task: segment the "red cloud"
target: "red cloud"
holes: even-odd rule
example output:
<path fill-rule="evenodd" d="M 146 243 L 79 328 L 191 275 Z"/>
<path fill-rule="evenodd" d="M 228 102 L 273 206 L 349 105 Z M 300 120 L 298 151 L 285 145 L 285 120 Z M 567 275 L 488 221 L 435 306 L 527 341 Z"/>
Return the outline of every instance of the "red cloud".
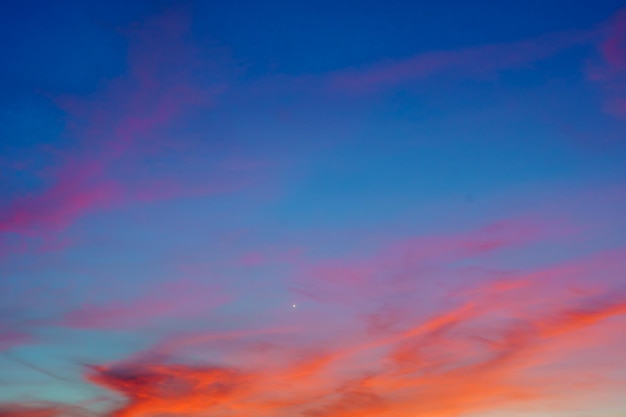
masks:
<path fill-rule="evenodd" d="M 111 413 L 110 417 L 143 417 L 172 414 L 183 416 L 224 415 L 289 416 L 294 415 L 337 417 L 350 416 L 454 416 L 465 413 L 502 410 L 548 404 L 542 401 L 568 398 L 571 402 L 587 388 L 577 388 L 576 373 L 588 374 L 591 369 L 575 353 L 576 344 L 562 343 L 578 333 L 593 328 L 603 329 L 606 336 L 624 324 L 623 320 L 613 321 L 626 313 L 626 297 L 616 298 L 610 302 L 583 298 L 577 301 L 588 307 L 581 309 L 563 304 L 551 306 L 548 311 L 533 311 L 533 305 L 507 307 L 500 303 L 470 302 L 438 314 L 390 337 L 369 336 L 366 340 L 337 335 L 343 347 L 327 354 L 312 353 L 287 345 L 276 347 L 282 354 L 282 359 L 246 369 L 243 356 L 240 367 L 204 366 L 149 361 L 148 356 L 141 361 L 93 367 L 88 374 L 89 380 L 126 397 L 126 403 Z M 574 369 L 562 369 L 558 375 L 544 367 L 572 359 L 579 358 Z M 593 346 L 599 346 L 607 340 L 593 340 Z M 501 319 L 494 323 L 491 314 L 495 314 Z M 558 357 L 554 358 L 553 348 L 558 348 Z M 517 286 L 509 289 L 515 294 Z"/>
<path fill-rule="evenodd" d="M 88 376 L 91 381 L 125 396 L 128 402 L 124 407 L 112 413 L 110 417 L 125 417 L 162 414 L 183 415 L 200 414 L 211 409 L 220 410 L 224 404 L 233 398 L 240 397 L 245 388 L 245 381 L 246 377 L 233 370 L 213 367 L 194 367 L 179 365 L 169 365 L 148 364 L 144 365 L 124 366 L 110 368 L 102 367 L 93 367 L 93 372 Z"/>

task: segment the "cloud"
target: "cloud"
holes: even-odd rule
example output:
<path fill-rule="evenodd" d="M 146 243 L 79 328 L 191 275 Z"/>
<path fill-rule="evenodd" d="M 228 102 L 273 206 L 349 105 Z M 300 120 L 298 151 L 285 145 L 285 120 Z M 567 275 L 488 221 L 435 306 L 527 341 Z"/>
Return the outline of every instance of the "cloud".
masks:
<path fill-rule="evenodd" d="M 1 212 L 0 233 L 10 232 L 15 233 L 36 234 L 41 230 L 48 230 L 66 227 L 76 218 L 87 211 L 92 210 L 96 207 L 103 208 L 121 197 L 120 186 L 111 181 L 100 181 L 99 178 L 103 173 L 104 168 L 100 162 L 82 163 L 67 167 L 59 172 L 57 183 L 40 194 L 18 198 Z"/>
<path fill-rule="evenodd" d="M 244 386 L 245 376 L 233 370 L 215 367 L 194 367 L 179 365 L 146 364 L 144 365 L 131 365 L 112 367 L 93 367 L 88 375 L 89 380 L 124 396 L 127 402 L 123 407 L 112 413 L 111 417 L 125 417 L 162 414 L 185 415 L 200 414 L 212 409 L 218 409 L 233 397 L 240 396 Z"/>
<path fill-rule="evenodd" d="M 327 89 L 353 94 L 366 94 L 405 85 L 412 82 L 444 74 L 464 78 L 482 77 L 505 70 L 525 67 L 533 63 L 550 57 L 563 50 L 580 44 L 589 43 L 593 36 L 592 32 L 571 32 L 553 34 L 539 38 L 504 44 L 495 44 L 471 47 L 455 50 L 425 52 L 409 58 L 377 63 L 357 68 L 343 69 L 329 74 L 326 83 Z"/>
<path fill-rule="evenodd" d="M 259 252 L 249 252 L 244 254 L 243 254 L 237 263 L 242 266 L 256 266 L 264 264 L 266 260 L 263 254 Z"/>
<path fill-rule="evenodd" d="M 94 416 L 89 412 L 79 407 L 72 407 L 64 405 L 54 404 L 4 404 L 0 403 L 0 417 L 81 417 Z"/>
<path fill-rule="evenodd" d="M 0 351 L 8 349 L 17 346 L 32 342 L 34 338 L 29 334 L 21 331 L 17 331 L 3 328 L 0 323 Z"/>
<path fill-rule="evenodd" d="M 35 343 L 38 338 L 32 334 L 32 330 L 42 324 L 42 320 L 32 319 L 26 314 L 27 310 L 22 308 L 14 308 L 9 306 L 8 302 L 0 311 L 0 352 L 19 346 Z"/>
<path fill-rule="evenodd" d="M 59 324 L 78 329 L 136 329 L 157 324 L 161 324 L 183 319 L 188 320 L 204 316 L 220 305 L 229 300 L 216 286 L 201 285 L 190 281 L 181 280 L 156 286 L 140 297 L 128 302 L 112 301 L 102 304 L 89 304 L 69 312 L 61 319 Z"/>
<path fill-rule="evenodd" d="M 562 402 L 584 407 L 587 394 L 617 390 L 622 382 L 607 377 L 607 372 L 622 365 L 620 343 L 626 342 L 620 330 L 626 317 L 626 293 L 619 286 L 625 260 L 623 248 L 533 270 L 490 276 L 441 289 L 419 277 L 425 265 L 450 265 L 470 259 L 486 261 L 503 251 L 524 248 L 561 232 L 548 230 L 541 222 L 524 218 L 502 221 L 462 233 L 408 239 L 385 245 L 372 256 L 342 263 L 343 268 L 332 269 L 328 275 L 310 274 L 301 283 L 322 283 L 326 302 L 303 304 L 304 314 L 270 318 L 271 326 L 246 330 L 212 330 L 209 326 L 171 333 L 149 348 L 108 363 L 86 366 L 85 382 L 116 395 L 97 416 L 121 417 L 237 415 L 278 416 L 304 415 L 313 417 L 426 416 L 454 417 L 462 414 L 527 409 L 558 411 Z M 205 289 L 185 282 L 158 287 L 134 300 L 87 306 L 69 313 L 60 324 L 78 329 L 141 329 L 170 318 L 187 320 L 202 316 L 212 308 Z M 330 317 L 327 300 L 344 307 L 349 302 L 350 315 Z M 399 293 L 405 300 L 396 310 L 376 299 L 391 300 Z M 303 264 L 313 272 L 329 272 L 313 263 L 312 259 Z M 409 266 L 408 273 L 398 282 L 397 269 Z M 450 276 L 465 271 L 464 267 L 444 269 Z M 22 409 L 40 411 L 36 406 L 26 403 Z"/>
<path fill-rule="evenodd" d="M 395 294 L 411 292 L 423 284 L 422 280 L 444 268 L 453 268 L 455 264 L 471 260 L 478 260 L 495 255 L 504 251 L 531 245 L 569 232 L 562 226 L 550 225 L 541 220 L 521 217 L 494 222 L 479 229 L 448 235 L 437 235 L 409 237 L 382 247 L 375 253 L 360 259 L 346 260 L 348 259 L 304 260 L 298 262 L 298 279 L 293 282 L 291 288 L 296 294 L 318 301 L 349 303 L 367 298 L 373 301 L 386 299 Z"/>
<path fill-rule="evenodd" d="M 0 408 L 0 417 L 56 417 L 61 415 L 60 410 L 55 408 L 36 408 L 24 406 L 14 405 L 2 405 Z"/>
<path fill-rule="evenodd" d="M 590 269 L 616 271 L 619 265 L 606 265 L 606 261 L 616 257 L 598 256 L 533 272 L 528 277 L 480 283 L 450 299 L 437 298 L 437 310 L 406 315 L 400 323 L 384 332 L 369 332 L 357 321 L 341 322 L 340 326 L 320 325 L 323 315 L 318 316 L 317 326 L 307 320 L 299 327 L 286 332 L 277 330 L 203 334 L 184 338 L 175 337 L 159 347 L 116 363 L 88 367 L 87 380 L 122 396 L 126 401 L 110 411 L 109 417 L 143 417 L 173 414 L 182 416 L 235 415 L 280 416 L 303 415 L 314 417 L 431 416 L 450 417 L 469 413 L 517 410 L 559 411 L 562 404 L 576 404 L 581 410 L 592 386 L 594 392 L 609 392 L 620 387 L 621 381 L 605 378 L 607 370 L 621 366 L 620 343 L 624 342 L 621 330 L 626 320 L 626 292 L 608 287 L 591 292 L 569 291 L 577 280 L 576 275 Z M 189 349 L 194 347 L 214 358 L 210 365 L 189 362 Z M 563 287 L 560 274 L 554 271 L 561 271 L 571 282 Z"/>
<path fill-rule="evenodd" d="M 591 69 L 589 73 L 591 80 L 599 83 L 605 94 L 606 98 L 605 110 L 609 113 L 622 118 L 626 118 L 626 8 L 617 12 L 605 25 L 603 32 L 603 38 L 597 45 L 600 60 Z"/>
<path fill-rule="evenodd" d="M 199 109 L 210 108 L 226 86 L 228 77 L 227 62 L 222 56 L 205 56 L 187 40 L 188 16 L 181 12 L 172 12 L 160 17 L 147 19 L 127 31 L 129 47 L 128 72 L 118 78 L 103 82 L 103 87 L 89 97 L 58 97 L 54 100 L 66 114 L 67 126 L 64 135 L 74 140 L 73 144 L 62 149 L 48 150 L 49 168 L 37 173 L 43 184 L 41 188 L 16 196 L 0 207 L 0 240 L 20 238 L 21 249 L 12 243 L 18 252 L 31 250 L 35 247 L 64 248 L 64 244 L 56 244 L 54 234 L 64 230 L 86 215 L 135 203 L 144 203 L 186 196 L 212 195 L 235 191 L 259 180 L 259 172 L 267 165 L 248 158 L 237 167 L 227 161 L 245 160 L 234 155 L 210 155 L 210 160 L 196 161 L 198 153 L 189 148 L 181 139 L 168 136 L 168 132 Z M 184 168 L 191 165 L 190 161 L 205 168 L 200 176 Z M 162 169 L 155 176 L 152 165 L 156 161 L 170 170 Z M 0 243 L 0 248 L 10 250 L 8 243 Z"/>

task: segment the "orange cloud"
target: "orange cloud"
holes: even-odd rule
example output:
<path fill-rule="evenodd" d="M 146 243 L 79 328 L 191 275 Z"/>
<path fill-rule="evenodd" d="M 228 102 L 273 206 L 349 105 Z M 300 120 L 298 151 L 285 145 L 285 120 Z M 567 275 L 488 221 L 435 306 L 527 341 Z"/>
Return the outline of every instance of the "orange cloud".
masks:
<path fill-rule="evenodd" d="M 351 332 L 335 335 L 334 342 L 302 345 L 278 338 L 275 333 L 233 335 L 242 346 L 250 336 L 267 338 L 268 349 L 275 352 L 263 363 L 246 361 L 245 353 L 228 355 L 227 365 L 202 366 L 176 361 L 176 354 L 155 363 L 148 357 L 124 363 L 93 367 L 88 377 L 90 381 L 122 395 L 127 401 L 112 413 L 110 417 L 147 417 L 157 415 L 200 416 L 254 416 L 364 417 L 375 416 L 452 417 L 474 412 L 556 406 L 547 403 L 557 399 L 573 401 L 586 393 L 578 374 L 593 375 L 593 363 L 584 362 L 580 349 L 587 354 L 606 348 L 607 338 L 625 327 L 626 295 L 618 293 L 611 297 L 583 294 L 554 299 L 552 304 L 535 303 L 547 286 L 538 280 L 521 285 L 519 280 L 508 282 L 486 283 L 481 290 L 467 292 L 457 304 L 444 309 L 431 317 L 419 319 L 405 328 L 385 333 Z M 603 337 L 592 342 L 579 340 L 575 336 L 590 329 Z M 585 382 L 610 385 L 616 383 L 591 378 Z M 569 365 L 556 372 L 549 369 L 560 364 Z M 535 299 L 526 297 L 529 291 L 539 296 Z M 208 335 L 204 342 L 212 342 Z"/>

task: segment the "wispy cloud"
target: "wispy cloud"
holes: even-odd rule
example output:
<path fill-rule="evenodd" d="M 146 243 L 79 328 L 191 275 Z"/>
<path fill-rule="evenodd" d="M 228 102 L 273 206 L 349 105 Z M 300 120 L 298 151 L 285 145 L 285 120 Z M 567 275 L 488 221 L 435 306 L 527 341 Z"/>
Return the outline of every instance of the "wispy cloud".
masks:
<path fill-rule="evenodd" d="M 234 169 L 222 160 L 233 160 L 233 155 L 212 156 L 217 160 L 214 171 L 199 179 L 191 179 L 173 171 L 154 176 L 148 168 L 145 161 L 158 156 L 171 158 L 175 150 L 186 158 L 194 155 L 180 140 L 164 139 L 164 133 L 199 108 L 210 108 L 227 84 L 226 61 L 221 57 L 202 56 L 187 39 L 188 19 L 184 13 L 170 13 L 161 17 L 148 19 L 128 32 L 129 49 L 127 74 L 103 83 L 103 88 L 89 97 L 57 97 L 56 102 L 66 113 L 67 127 L 65 135 L 74 139 L 73 147 L 53 151 L 52 166 L 40 174 L 44 185 L 41 189 L 17 196 L 0 208 L 0 238 L 6 240 L 11 236 L 44 239 L 48 249 L 58 245 L 51 233 L 64 230 L 86 215 L 136 202 L 150 202 L 184 196 L 211 195 L 236 190 L 258 179 L 258 173 L 265 165 L 248 160 L 245 169 Z"/>
<path fill-rule="evenodd" d="M 0 417 L 75 417 L 87 417 L 94 416 L 94 414 L 80 407 L 74 407 L 61 405 L 53 403 L 31 404 L 31 405 L 16 403 L 12 404 L 4 404 L 0 405 Z"/>
<path fill-rule="evenodd" d="M 15 346 L 21 345 L 32 341 L 33 339 L 31 335 L 27 333 L 10 329 L 7 329 L 0 325 L 0 351 L 11 348 Z"/>
<path fill-rule="evenodd" d="M 626 9 L 622 9 L 616 13 L 605 25 L 603 32 L 603 39 L 597 44 L 600 60 L 591 69 L 589 73 L 591 80 L 600 83 L 606 95 L 606 106 L 605 110 L 609 113 L 623 118 L 626 117 Z"/>
<path fill-rule="evenodd" d="M 329 74 L 326 83 L 327 89 L 353 94 L 363 94 L 403 86 L 409 83 L 441 75 L 449 75 L 459 78 L 472 78 L 489 76 L 505 70 L 525 67 L 538 61 L 548 58 L 561 51 L 577 45 L 589 43 L 594 36 L 594 32 L 574 32 L 570 33 L 559 33 L 539 38 L 504 44 L 485 45 L 453 50 L 424 52 L 409 58 L 376 63 L 358 68 L 343 69 Z"/>
<path fill-rule="evenodd" d="M 72 405 L 42 401 L 49 393 L 12 397 L 11 403 L 0 403 L 0 417 L 204 417 L 209 416 L 308 417 L 447 417 L 514 410 L 560 412 L 574 406 L 584 411 L 589 395 L 606 395 L 605 402 L 613 405 L 612 392 L 624 392 L 626 305 L 626 249 L 621 238 L 603 232 L 616 221 L 612 213 L 595 222 L 592 238 L 563 219 L 564 206 L 596 215 L 586 202 L 607 207 L 624 198 L 623 187 L 571 199 L 545 194 L 534 199 L 534 213 L 558 213 L 558 220 L 521 216 L 486 222 L 484 226 L 427 235 L 409 235 L 395 226 L 365 242 L 358 241 L 368 232 L 342 229 L 353 241 L 344 247 L 318 230 L 301 230 L 318 223 L 306 218 L 316 207 L 306 207 L 304 216 L 281 222 L 280 214 L 310 200 L 296 196 L 261 222 L 256 219 L 275 207 L 243 207 L 244 214 L 212 227 L 193 227 L 190 234 L 166 236 L 153 247 L 152 233 L 128 254 L 98 255 L 96 260 L 73 253 L 57 264 L 45 261 L 11 277 L 5 299 L 12 301 L 0 315 L 0 351 L 6 359 L 20 346 L 51 363 L 69 357 L 81 380 L 14 358 L 11 363 L 57 385 L 78 384 L 92 399 Z M 57 152 L 41 176 L 42 188 L 13 197 L 0 210 L 0 250 L 4 253 L 65 248 L 72 240 L 64 235 L 83 218 L 103 211 L 187 196 L 214 195 L 251 187 L 268 168 L 267 162 L 249 153 L 198 150 L 174 133 L 198 110 L 210 110 L 229 88 L 225 59 L 209 57 L 186 41 L 189 25 L 185 13 L 150 19 L 127 30 L 129 45 L 128 74 L 106 82 L 90 98 L 56 98 L 68 118 L 67 137 L 75 141 Z M 356 96 L 407 87 L 440 77 L 479 78 L 531 65 L 577 45 L 597 46 L 600 60 L 593 79 L 605 90 L 611 113 L 621 115 L 626 65 L 626 16 L 623 10 L 601 29 L 559 34 L 518 42 L 421 53 L 409 58 L 346 69 L 304 80 L 333 93 Z M 74 350 L 70 343 L 124 337 L 122 345 L 90 346 Z M 71 284 L 87 277 L 61 300 L 57 276 L 73 274 Z M 576 249 L 549 246 L 582 232 Z M 159 280 L 173 263 L 187 280 Z M 108 270 L 123 270 L 115 261 L 134 265 L 112 281 Z M 244 236 L 231 232 L 259 226 L 259 236 Z M 247 85 L 236 90 L 237 99 L 250 92 Z M 182 256 L 165 261 L 169 250 Z M 206 247 L 206 233 L 217 243 Z M 492 210 L 470 215 L 485 218 Z M 69 394 L 62 387 L 51 396 Z"/>
<path fill-rule="evenodd" d="M 524 247 L 568 232 L 557 227 L 535 219 L 527 218 L 512 218 L 492 223 L 484 227 L 456 234 L 409 237 L 380 248 L 377 253 L 358 259 L 348 260 L 343 258 L 312 261 L 302 260 L 298 262 L 299 269 L 298 278 L 293 284 L 292 290 L 301 296 L 324 302 L 353 303 L 363 299 L 384 300 L 390 296 L 410 293 L 423 285 L 426 279 L 444 269 L 454 268 L 455 263 L 493 256 L 502 251 Z M 468 270 L 459 263 L 457 267 L 471 275 L 472 270 Z M 451 283 L 442 281 L 442 286 Z"/>
<path fill-rule="evenodd" d="M 93 367 L 87 373 L 89 380 L 126 398 L 126 402 L 109 415 L 117 417 L 137 417 L 163 413 L 198 417 L 207 413 L 233 415 L 286 416 L 296 414 L 315 416 L 432 416 L 452 416 L 472 412 L 503 410 L 541 404 L 545 407 L 548 400 L 565 399 L 573 401 L 586 390 L 579 383 L 612 384 L 600 378 L 593 379 L 593 363 L 586 364 L 578 352 L 581 346 L 588 349 L 606 344 L 620 325 L 626 310 L 626 298 L 618 294 L 608 298 L 581 297 L 544 308 L 524 297 L 524 303 L 505 304 L 492 296 L 480 299 L 468 299 L 427 319 L 416 320 L 412 326 L 385 336 L 375 335 L 355 339 L 339 335 L 341 348 L 324 354 L 316 353 L 312 347 L 296 348 L 278 344 L 278 363 L 269 356 L 264 366 L 246 367 L 243 356 L 238 365 L 196 365 L 185 362 L 166 361 L 152 362 L 145 360 Z M 558 375 L 542 368 L 549 364 L 567 363 L 574 358 L 578 365 L 560 370 Z M 586 342 L 571 337 L 594 328 L 596 340 Z M 508 292 L 509 297 L 522 296 L 513 285 Z M 542 292 L 541 283 L 535 283 L 532 291 Z M 247 334 L 241 334 L 240 344 L 245 342 Z"/>
<path fill-rule="evenodd" d="M 79 329 L 132 329 L 136 330 L 159 323 L 174 322 L 181 319 L 190 320 L 204 317 L 221 304 L 229 300 L 215 285 L 204 285 L 188 281 L 177 281 L 155 286 L 139 298 L 125 302 L 113 301 L 99 305 L 94 303 L 80 307 L 67 313 L 61 320 L 60 324 L 69 327 Z"/>
<path fill-rule="evenodd" d="M 111 417 L 147 417 L 153 415 L 203 416 L 208 414 L 274 416 L 433 416 L 449 417 L 469 413 L 538 408 L 557 412 L 565 402 L 583 408 L 590 385 L 594 392 L 620 390 L 626 381 L 606 377 L 623 359 L 619 349 L 626 312 L 626 293 L 619 285 L 626 257 L 622 248 L 532 270 L 487 277 L 440 289 L 430 281 L 420 280 L 421 269 L 411 268 L 404 279 L 412 286 L 393 286 L 396 263 L 407 249 L 417 264 L 487 259 L 503 250 L 519 250 L 546 238 L 546 229 L 524 218 L 497 223 L 462 234 L 435 238 L 430 246 L 427 238 L 393 244 L 374 259 L 366 274 L 355 274 L 347 261 L 344 269 L 332 269 L 332 278 L 309 275 L 305 280 L 326 282 L 324 288 L 331 301 L 350 304 L 351 314 L 329 323 L 328 310 L 308 304 L 309 311 L 292 311 L 292 317 L 273 317 L 270 327 L 245 330 L 212 330 L 206 327 L 174 332 L 155 345 L 113 362 L 86 367 L 85 382 L 106 390 L 122 399 L 105 401 L 107 411 L 94 414 Z M 207 311 L 206 292 L 193 285 L 159 287 L 153 294 L 126 304 L 109 304 L 76 310 L 65 317 L 65 324 L 78 329 L 138 329 L 164 317 L 200 317 Z M 388 307 L 372 301 L 388 285 L 392 291 L 405 293 L 408 301 L 391 312 L 393 323 L 373 330 L 372 322 L 381 318 Z M 81 409 L 63 411 L 61 406 L 40 407 L 29 402 L 4 406 L 6 415 L 83 415 Z M 453 275 L 460 271 L 454 268 L 446 270 Z M 358 296 L 345 298 L 350 290 Z M 386 291 L 382 298 L 394 298 Z"/>

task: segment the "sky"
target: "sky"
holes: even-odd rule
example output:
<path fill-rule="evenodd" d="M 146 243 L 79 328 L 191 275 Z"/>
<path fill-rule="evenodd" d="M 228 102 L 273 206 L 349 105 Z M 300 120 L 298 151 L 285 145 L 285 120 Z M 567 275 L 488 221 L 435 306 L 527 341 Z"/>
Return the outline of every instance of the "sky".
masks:
<path fill-rule="evenodd" d="M 626 9 L 621 1 L 359 1 L 59 1 L 9 0 L 0 20 L 0 417 L 623 417 L 626 413 L 626 73 Z"/>

